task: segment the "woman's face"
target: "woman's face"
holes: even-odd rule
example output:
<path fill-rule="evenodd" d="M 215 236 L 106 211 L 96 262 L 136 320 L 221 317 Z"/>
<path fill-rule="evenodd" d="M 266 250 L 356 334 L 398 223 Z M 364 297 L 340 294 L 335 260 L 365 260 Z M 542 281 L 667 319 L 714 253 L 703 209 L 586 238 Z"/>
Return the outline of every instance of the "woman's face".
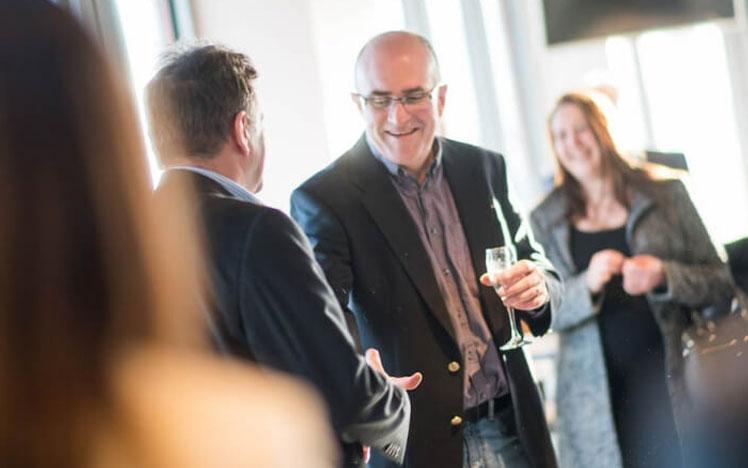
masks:
<path fill-rule="evenodd" d="M 584 182 L 600 176 L 601 168 L 601 149 L 590 126 L 582 110 L 575 104 L 567 103 L 560 106 L 554 114 L 551 120 L 551 134 L 555 150 L 561 164 L 570 174 L 580 182 Z"/>

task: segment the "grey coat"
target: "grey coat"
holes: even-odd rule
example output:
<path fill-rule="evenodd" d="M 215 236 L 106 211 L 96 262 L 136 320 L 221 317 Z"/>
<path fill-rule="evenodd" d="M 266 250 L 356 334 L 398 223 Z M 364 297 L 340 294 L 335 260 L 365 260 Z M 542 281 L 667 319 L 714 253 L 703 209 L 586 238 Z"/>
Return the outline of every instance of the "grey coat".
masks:
<path fill-rule="evenodd" d="M 560 333 L 560 346 L 557 361 L 557 393 L 560 467 L 621 467 L 621 458 L 612 413 L 600 334 L 596 319 L 599 301 L 593 304 L 585 282 L 586 271 L 576 271 L 570 250 L 570 224 L 567 218 L 568 202 L 560 190 L 554 189 L 531 214 L 532 230 L 566 284 L 562 305 L 552 320 L 552 329 Z M 728 297 L 732 292 L 731 281 L 728 270 L 719 257 L 701 220 L 683 184 L 676 180 L 655 182 L 653 198 L 638 191 L 633 194 L 631 209 L 626 225 L 626 240 L 633 254 L 649 254 L 664 260 L 667 282 L 665 291 L 647 294 L 647 298 L 663 337 L 668 388 L 676 424 L 681 435 L 687 425 L 688 407 L 679 337 L 687 323 L 687 311 Z"/>

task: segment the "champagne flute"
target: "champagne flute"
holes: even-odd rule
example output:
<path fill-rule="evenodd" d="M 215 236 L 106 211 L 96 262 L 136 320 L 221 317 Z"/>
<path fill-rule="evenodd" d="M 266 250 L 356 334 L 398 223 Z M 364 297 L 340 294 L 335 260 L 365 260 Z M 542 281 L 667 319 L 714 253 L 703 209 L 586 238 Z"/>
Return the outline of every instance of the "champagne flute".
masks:
<path fill-rule="evenodd" d="M 515 261 L 514 253 L 513 249 L 507 246 L 487 248 L 485 252 L 485 258 L 486 268 L 488 273 L 498 273 L 510 267 Z M 517 329 L 515 310 L 511 307 L 506 307 L 508 314 L 511 332 L 511 337 L 500 349 L 503 351 L 515 349 L 529 343 Z"/>

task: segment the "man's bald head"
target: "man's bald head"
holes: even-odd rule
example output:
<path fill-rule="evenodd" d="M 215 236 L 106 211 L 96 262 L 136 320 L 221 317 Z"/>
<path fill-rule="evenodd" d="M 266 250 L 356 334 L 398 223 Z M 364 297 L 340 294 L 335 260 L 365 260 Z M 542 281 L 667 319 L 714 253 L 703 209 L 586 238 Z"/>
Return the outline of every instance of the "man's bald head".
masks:
<path fill-rule="evenodd" d="M 408 31 L 389 31 L 378 35 L 369 40 L 361 49 L 356 60 L 354 74 L 354 84 L 357 91 L 361 93 L 361 84 L 368 72 L 382 60 L 390 60 L 395 57 L 405 60 L 414 53 L 426 53 L 428 60 L 429 74 L 432 80 L 432 85 L 439 83 L 441 79 L 437 57 L 431 44 L 425 37 Z"/>

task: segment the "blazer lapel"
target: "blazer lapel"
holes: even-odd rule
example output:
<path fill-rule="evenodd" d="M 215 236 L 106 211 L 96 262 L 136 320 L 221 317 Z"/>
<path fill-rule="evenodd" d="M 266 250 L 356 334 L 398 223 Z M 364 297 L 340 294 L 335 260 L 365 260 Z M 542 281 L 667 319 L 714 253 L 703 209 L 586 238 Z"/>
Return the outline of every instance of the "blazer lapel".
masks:
<path fill-rule="evenodd" d="M 372 155 L 363 136 L 352 151 L 351 170 L 354 182 L 363 190 L 362 203 L 387 241 L 420 295 L 439 322 L 455 340 L 455 334 L 450 317 L 440 291 L 428 256 L 423 246 L 415 224 L 390 179 L 389 174 L 383 164 Z"/>
<path fill-rule="evenodd" d="M 479 165 L 471 164 L 469 159 L 463 158 L 451 151 L 447 141 L 442 140 L 444 174 L 449 184 L 460 218 L 460 222 L 467 241 L 477 281 L 479 276 L 485 271 L 485 248 L 504 245 L 504 240 L 494 210 L 493 197 L 489 190 L 484 172 Z M 479 293 L 483 308 L 485 318 L 492 330 L 498 330 L 506 325 L 507 319 L 505 308 L 492 289 L 479 284 Z"/>

